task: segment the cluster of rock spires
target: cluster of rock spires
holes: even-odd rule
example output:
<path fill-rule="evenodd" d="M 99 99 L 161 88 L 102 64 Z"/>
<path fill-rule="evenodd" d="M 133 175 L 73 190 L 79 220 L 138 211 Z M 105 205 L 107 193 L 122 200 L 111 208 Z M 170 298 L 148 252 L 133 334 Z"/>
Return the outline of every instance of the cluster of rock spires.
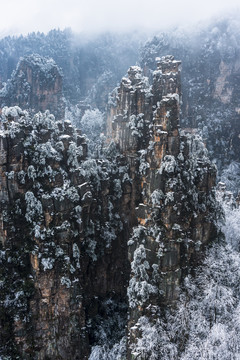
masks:
<path fill-rule="evenodd" d="M 182 81 L 183 103 L 181 109 L 181 124 L 182 128 L 196 128 L 203 138 L 207 148 L 210 159 L 214 160 L 218 168 L 220 177 L 224 168 L 228 166 L 233 161 L 239 161 L 240 141 L 240 125 L 239 80 L 240 72 L 239 53 L 238 34 L 230 30 L 231 26 L 228 20 L 218 19 L 214 25 L 204 27 L 203 32 L 194 35 L 190 32 L 183 35 L 181 31 L 164 34 L 155 37 L 145 44 L 142 50 L 140 63 L 143 69 L 145 75 L 150 76 L 155 67 L 155 58 L 158 54 L 167 55 L 169 53 L 182 60 Z"/>
<path fill-rule="evenodd" d="M 143 76 L 141 68 L 137 67 L 130 67 L 128 74 L 128 79 L 123 79 L 117 94 L 116 106 L 110 113 L 108 129 L 113 115 L 113 127 L 109 134 L 119 146 L 120 150 L 126 157 L 130 168 L 129 173 L 132 181 L 131 204 L 131 212 L 137 219 L 137 226 L 133 228 L 132 236 L 128 243 L 128 252 L 131 265 L 131 274 L 128 288 L 129 318 L 128 324 L 130 340 L 127 358 L 132 359 L 131 344 L 139 337 L 138 320 L 142 315 L 147 315 L 152 320 L 156 311 L 156 306 L 169 305 L 177 299 L 180 286 L 184 277 L 196 261 L 200 250 L 216 235 L 216 207 L 213 187 L 215 182 L 216 170 L 207 157 L 207 152 L 198 135 L 190 135 L 179 130 L 179 115 L 181 96 L 180 73 L 179 68 L 180 62 L 175 60 L 171 55 L 157 60 L 157 69 L 153 74 L 153 85 L 149 86 L 148 79 Z"/>
<path fill-rule="evenodd" d="M 33 97 L 35 89 L 40 89 L 40 75 L 35 75 L 33 68 L 25 60 L 17 71 L 17 79 L 28 77 L 31 89 L 26 99 L 21 102 L 19 96 L 23 90 L 15 90 L 13 103 L 1 102 L 5 105 L 20 105 L 44 111 L 51 104 L 50 110 L 55 112 L 56 118 L 48 111 L 31 116 L 17 107 L 3 109 L 4 124 L 0 134 L 0 182 L 1 219 L 0 237 L 1 241 L 0 260 L 0 325 L 2 354 L 17 359 L 88 359 L 91 345 L 96 341 L 94 333 L 99 314 L 110 301 L 115 301 L 127 316 L 125 320 L 127 336 L 126 359 L 135 359 L 134 344 L 139 336 L 138 321 L 143 314 L 153 321 L 157 307 L 172 305 L 176 299 L 184 276 L 191 271 L 201 256 L 203 248 L 216 236 L 217 207 L 213 189 L 215 182 L 216 170 L 207 157 L 206 149 L 198 136 L 181 132 L 179 128 L 179 115 L 181 96 L 179 62 L 168 56 L 158 60 L 151 87 L 138 66 L 131 67 L 115 93 L 108 113 L 107 134 L 110 144 L 100 159 L 88 159 L 85 137 L 67 121 L 62 120 L 58 107 L 60 79 L 57 74 L 50 86 L 47 79 L 42 80 L 50 91 L 37 90 L 38 98 Z M 11 84 L 16 84 L 16 89 L 22 89 L 14 77 Z M 42 102 L 40 95 L 47 95 Z"/>

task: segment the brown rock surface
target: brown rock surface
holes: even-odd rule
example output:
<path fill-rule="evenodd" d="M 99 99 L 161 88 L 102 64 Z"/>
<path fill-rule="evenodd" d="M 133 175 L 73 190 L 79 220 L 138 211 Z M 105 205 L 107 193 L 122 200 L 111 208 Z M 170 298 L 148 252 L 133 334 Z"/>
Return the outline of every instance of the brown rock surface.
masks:
<path fill-rule="evenodd" d="M 1 203 L 0 216 L 1 221 L 0 236 L 0 278 L 1 282 L 0 309 L 0 331 L 2 335 L 0 342 L 3 355 L 19 356 L 24 359 L 87 359 L 89 354 L 89 345 L 92 328 L 91 322 L 98 314 L 102 302 L 112 298 L 120 302 L 126 299 L 126 288 L 129 275 L 126 240 L 128 236 L 128 226 L 123 226 L 124 216 L 120 213 L 121 204 L 126 204 L 131 190 L 128 180 L 121 181 L 129 168 L 121 157 L 113 164 L 108 160 L 87 159 L 85 138 L 67 121 L 58 121 L 47 111 L 43 114 L 39 113 L 32 117 L 18 107 L 4 108 L 3 116 L 5 120 L 0 136 L 0 199 Z"/>
<path fill-rule="evenodd" d="M 124 78 L 115 95 L 114 106 L 110 107 L 107 125 L 108 138 L 113 140 L 103 157 L 98 159 L 87 158 L 87 148 L 84 137 L 67 121 L 58 121 L 47 111 L 43 114 L 39 113 L 32 117 L 18 107 L 5 108 L 3 112 L 4 122 L 0 135 L 0 199 L 1 203 L 0 220 L 0 278 L 1 282 L 0 305 L 0 320 L 1 344 L 3 354 L 28 359 L 88 359 L 91 344 L 95 344 L 96 325 L 101 314 L 106 315 L 110 302 L 114 300 L 119 308 L 128 301 L 128 358 L 132 359 L 131 346 L 138 335 L 138 320 L 143 314 L 151 319 L 153 307 L 173 305 L 179 294 L 179 288 L 185 275 L 192 270 L 202 253 L 204 247 L 216 233 L 215 219 L 216 207 L 213 189 L 215 181 L 215 168 L 208 159 L 206 149 L 197 134 L 183 133 L 179 128 L 179 115 L 181 96 L 179 62 L 168 56 L 157 60 L 157 69 L 153 74 L 152 87 L 138 66 L 132 66 L 128 72 L 128 78 Z M 32 79 L 31 70 L 27 76 Z"/>
<path fill-rule="evenodd" d="M 179 68 L 180 62 L 174 60 L 171 55 L 157 60 L 157 69 L 153 74 L 153 85 L 149 86 L 148 79 L 143 76 L 140 67 L 130 67 L 128 79 L 123 80 L 117 92 L 116 107 L 109 112 L 108 127 L 112 123 L 112 128 L 109 132 L 129 162 L 132 185 L 131 214 L 137 218 L 138 226 L 133 229 L 133 235 L 129 242 L 129 257 L 131 264 L 131 277 L 128 289 L 129 305 L 129 350 L 134 341 L 137 322 L 140 316 L 151 314 L 151 307 L 156 306 L 171 304 L 178 298 L 179 288 L 183 278 L 201 256 L 201 249 L 216 235 L 215 218 L 216 210 L 213 189 L 215 182 L 216 170 L 207 157 L 207 152 L 198 135 L 192 135 L 179 131 L 179 116 L 181 97 L 180 75 Z M 127 358 L 133 359 L 130 349 Z"/>
<path fill-rule="evenodd" d="M 16 69 L 13 73 L 11 78 L 0 92 L 0 102 L 1 108 L 4 106 L 14 106 L 16 105 L 24 109 L 32 110 L 33 112 L 50 110 L 58 119 L 63 118 L 64 112 L 64 105 L 62 95 L 62 73 L 56 64 L 53 59 L 42 57 L 36 54 L 34 54 L 20 59 Z"/>

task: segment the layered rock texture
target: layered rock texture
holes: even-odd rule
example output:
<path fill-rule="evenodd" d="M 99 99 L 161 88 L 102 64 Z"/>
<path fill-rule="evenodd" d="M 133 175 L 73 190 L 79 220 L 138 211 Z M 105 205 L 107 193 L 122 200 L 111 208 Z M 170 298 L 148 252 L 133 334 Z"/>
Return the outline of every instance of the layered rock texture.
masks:
<path fill-rule="evenodd" d="M 112 137 L 128 160 L 130 168 L 130 178 L 132 179 L 131 208 L 132 219 L 136 218 L 138 226 L 133 228 L 132 236 L 128 242 L 129 249 L 128 253 L 131 264 L 131 275 L 128 290 L 129 312 L 129 339 L 128 358 L 132 359 L 134 354 L 131 350 L 133 341 L 140 337 L 137 324 L 140 317 L 146 315 L 153 319 L 156 312 L 156 307 L 172 304 L 178 297 L 179 289 L 183 278 L 188 273 L 199 258 L 204 245 L 208 243 L 216 234 L 215 222 L 216 218 L 216 207 L 213 187 L 215 182 L 216 170 L 207 157 L 207 152 L 199 136 L 181 132 L 179 128 L 179 112 L 181 99 L 179 61 L 174 60 L 171 55 L 157 60 L 157 70 L 153 72 L 153 83 L 151 87 L 139 67 L 131 67 L 128 72 L 128 78 L 124 78 L 116 94 L 116 105 L 110 112 L 108 123 L 112 122 Z"/>
<path fill-rule="evenodd" d="M 33 116 L 17 107 L 4 108 L 2 116 L 3 124 L 0 136 L 0 170 L 1 174 L 0 193 L 1 208 L 0 249 L 0 311 L 1 355 L 16 359 L 88 359 L 91 346 L 105 341 L 99 331 L 105 318 L 109 324 L 105 336 L 110 338 L 120 325 L 119 331 L 112 343 L 128 332 L 128 342 L 125 348 L 125 358 L 132 359 L 140 354 L 134 353 L 134 344 L 141 335 L 138 321 L 145 315 L 153 322 L 160 308 L 174 305 L 184 276 L 192 270 L 201 257 L 203 248 L 216 234 L 216 204 L 213 190 L 216 170 L 207 157 L 207 152 L 199 136 L 181 132 L 179 128 L 179 115 L 181 96 L 179 62 L 168 56 L 157 60 L 157 69 L 154 73 L 152 86 L 137 65 L 131 68 L 113 97 L 107 123 L 107 135 L 111 141 L 109 146 L 95 159 L 88 158 L 85 138 L 68 121 L 58 120 L 48 111 Z M 115 317 L 117 311 L 121 316 L 121 321 Z"/>
<path fill-rule="evenodd" d="M 220 18 L 201 29 L 201 31 L 175 31 L 167 33 L 163 33 L 146 43 L 142 49 L 141 64 L 144 70 L 144 74 L 148 76 L 152 79 L 152 73 L 155 69 L 155 57 L 160 54 L 165 55 L 170 53 L 182 60 L 182 79 L 183 101 L 181 112 L 181 126 L 188 128 L 198 128 L 206 143 L 210 158 L 214 159 L 220 171 L 232 161 L 239 161 L 240 141 L 240 113 L 239 90 L 240 65 L 239 58 L 240 54 L 239 31 L 239 22 L 235 20 Z"/>
<path fill-rule="evenodd" d="M 119 269 L 128 269 L 126 248 L 121 245 L 121 239 L 127 236 L 119 215 L 119 197 L 121 197 L 121 179 L 126 171 L 126 166 L 117 163 L 113 166 L 107 161 L 86 160 L 86 141 L 67 121 L 58 123 L 50 113 L 38 114 L 32 118 L 18 108 L 10 108 L 5 112 L 7 119 L 11 116 L 14 120 L 5 124 L 6 130 L 1 132 L 1 286 L 1 313 L 0 317 L 1 335 L 1 353 L 15 358 L 32 359 L 82 359 L 87 358 L 89 347 L 89 337 L 86 326 L 86 318 L 95 316 L 98 312 L 99 299 L 114 296 L 121 300 L 126 292 L 127 275 Z"/>
<path fill-rule="evenodd" d="M 56 122 L 53 115 L 48 113 L 36 115 L 33 119 L 18 109 L 10 107 L 9 112 L 15 116 L 14 121 L 7 124 L 5 131 L 1 132 L 1 241 L 2 245 L 1 258 L 1 340 L 4 352 L 15 358 L 33 359 L 62 358 L 75 358 L 76 348 L 81 359 L 87 351 L 78 346 L 85 331 L 80 329 L 86 324 L 82 307 L 82 291 L 79 277 L 80 269 L 80 255 L 79 244 L 73 232 L 80 232 L 81 207 L 79 202 L 80 194 L 77 185 L 82 183 L 79 176 L 73 187 L 74 168 L 86 155 L 85 139 L 72 129 L 69 123 Z M 14 112 L 18 110 L 18 118 Z"/>
<path fill-rule="evenodd" d="M 42 57 L 36 54 L 33 54 L 20 59 L 16 69 L 12 74 L 11 78 L 0 91 L 0 105 L 2 109 L 5 106 L 12 106 L 16 105 L 21 107 L 23 109 L 27 109 L 32 110 L 33 113 L 37 111 L 44 111 L 48 110 L 59 118 L 62 118 L 64 114 L 64 105 L 62 95 L 62 72 L 53 60 L 48 58 Z"/>

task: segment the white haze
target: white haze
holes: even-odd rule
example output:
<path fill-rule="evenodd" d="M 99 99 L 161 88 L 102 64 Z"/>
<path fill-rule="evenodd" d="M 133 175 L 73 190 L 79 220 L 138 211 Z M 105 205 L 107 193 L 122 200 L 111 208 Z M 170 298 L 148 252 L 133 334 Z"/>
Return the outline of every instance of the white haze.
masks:
<path fill-rule="evenodd" d="M 126 31 L 136 29 L 140 31 L 149 31 L 162 30 L 163 28 L 186 24 L 186 23 L 193 24 L 199 21 L 208 19 L 230 11 L 235 13 L 239 6 L 239 0 L 204 0 L 200 1 L 184 0 L 174 0 L 170 1 L 164 0 L 150 0 L 146 1 L 132 0 L 123 0 L 119 1 L 107 0 L 23 0 L 9 0 L 1 2 L 0 36 L 25 34 L 34 31 L 46 32 L 54 28 L 58 28 L 63 29 L 69 26 L 76 32 L 96 33 L 109 30 L 116 31 Z"/>

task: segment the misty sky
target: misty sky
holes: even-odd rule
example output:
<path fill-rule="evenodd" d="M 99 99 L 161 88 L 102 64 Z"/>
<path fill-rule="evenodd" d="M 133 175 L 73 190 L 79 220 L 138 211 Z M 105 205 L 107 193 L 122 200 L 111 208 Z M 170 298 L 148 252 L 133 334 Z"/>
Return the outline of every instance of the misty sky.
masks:
<path fill-rule="evenodd" d="M 78 32 L 98 32 L 106 30 L 130 30 L 136 28 L 142 30 L 148 29 L 153 30 L 162 29 L 167 26 L 171 26 L 204 20 L 212 16 L 216 16 L 220 13 L 225 13 L 230 10 L 239 8 L 239 0 L 149 0 L 5 0 L 1 0 L 1 7 L 0 32 L 1 37 L 9 34 L 14 35 L 21 33 L 25 34 L 29 32 L 36 31 L 46 32 L 54 28 L 58 28 L 62 29 L 69 27 Z"/>

